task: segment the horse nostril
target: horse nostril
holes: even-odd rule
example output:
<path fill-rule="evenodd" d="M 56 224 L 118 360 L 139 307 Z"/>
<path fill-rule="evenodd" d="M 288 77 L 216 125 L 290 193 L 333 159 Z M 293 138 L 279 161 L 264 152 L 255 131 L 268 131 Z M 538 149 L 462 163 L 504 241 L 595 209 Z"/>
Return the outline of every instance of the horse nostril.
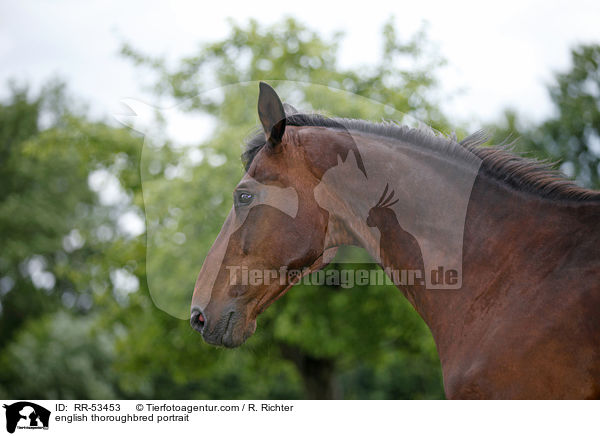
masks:
<path fill-rule="evenodd" d="M 191 326 L 191 327 L 201 333 L 202 333 L 204 327 L 206 322 L 205 316 L 203 314 L 199 309 L 195 308 L 192 310 L 190 322 Z"/>

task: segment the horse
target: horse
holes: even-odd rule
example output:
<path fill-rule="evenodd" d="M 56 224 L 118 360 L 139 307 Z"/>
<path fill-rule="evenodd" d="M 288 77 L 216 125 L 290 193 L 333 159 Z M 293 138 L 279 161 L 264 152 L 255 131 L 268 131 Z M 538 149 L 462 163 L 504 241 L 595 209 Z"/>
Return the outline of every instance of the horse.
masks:
<path fill-rule="evenodd" d="M 430 328 L 440 357 L 445 395 L 450 399 L 600 399 L 600 192 L 581 188 L 544 163 L 518 156 L 510 146 L 483 146 L 488 139 L 479 132 L 461 140 L 388 122 L 372 122 L 301 113 L 281 100 L 273 88 L 260 82 L 257 113 L 263 130 L 248 141 L 242 158 L 247 172 L 233 192 L 233 206 L 202 266 L 193 291 L 190 324 L 208 344 L 237 348 L 255 332 L 257 316 L 292 287 L 302 276 L 325 267 L 341 245 L 361 246 L 383 267 L 401 270 L 408 266 L 423 272 L 424 279 L 398 287 Z"/>

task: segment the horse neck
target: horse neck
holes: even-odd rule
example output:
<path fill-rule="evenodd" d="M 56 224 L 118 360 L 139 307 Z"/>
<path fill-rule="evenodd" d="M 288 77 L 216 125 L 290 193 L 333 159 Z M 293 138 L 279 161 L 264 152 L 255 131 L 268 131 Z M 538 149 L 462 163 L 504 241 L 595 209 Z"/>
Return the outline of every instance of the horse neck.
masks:
<path fill-rule="evenodd" d="M 540 285 L 559 265 L 564 268 L 586 257 L 596 263 L 589 268 L 600 268 L 597 248 L 600 243 L 600 205 L 553 201 L 517 191 L 500 181 L 487 177 L 481 170 L 475 174 L 467 202 L 460 259 L 462 266 L 462 286 L 458 289 L 425 289 L 421 287 L 399 287 L 431 329 L 443 362 L 447 351 L 459 345 L 465 336 L 481 334 L 483 328 L 497 312 L 484 310 L 480 305 L 497 306 L 514 304 L 515 298 L 525 302 L 540 297 Z M 358 245 L 364 248 L 385 267 L 402 270 L 407 258 L 414 259 L 416 254 L 403 252 L 404 247 L 395 245 L 393 238 L 380 244 L 372 229 L 362 223 L 361 211 L 369 208 L 381 193 L 370 189 L 352 191 L 352 206 L 342 199 L 347 196 L 348 186 L 342 183 L 336 194 L 341 200 L 337 204 L 341 213 L 330 210 L 331 245 Z M 414 165 L 425 171 L 413 173 L 412 187 L 431 183 L 436 171 L 427 171 L 422 162 L 416 163 L 419 153 L 406 153 L 401 156 L 406 169 Z M 383 180 L 394 179 L 397 169 L 381 162 L 392 162 L 393 149 L 379 148 L 374 152 L 381 155 L 373 162 L 380 166 L 378 174 Z M 464 185 L 458 189 L 445 180 L 437 185 L 444 188 L 436 194 L 441 198 L 459 201 L 464 192 Z M 408 226 L 397 220 L 395 215 L 381 214 L 377 227 L 382 229 L 400 226 L 406 231 Z M 411 204 L 409 197 L 416 191 L 406 190 L 395 190 L 400 204 Z M 374 170 L 368 159 L 364 159 L 368 174 Z M 575 248 L 581 254 L 569 259 Z M 423 241 L 423 234 L 419 242 L 421 247 L 431 241 Z M 461 164 L 456 171 L 460 172 Z"/>
<path fill-rule="evenodd" d="M 544 313 L 535 313 L 534 307 L 546 310 L 558 304 L 568 304 L 568 300 L 586 293 L 599 280 L 600 260 L 598 245 L 600 241 L 600 204 L 554 200 L 518 191 L 481 173 L 474 184 L 465 221 L 463 252 L 463 287 L 456 291 L 427 291 L 419 309 L 427 321 L 436 339 L 441 356 L 453 348 L 460 347 L 466 337 L 479 337 L 489 330 L 489 326 L 512 313 L 522 313 L 517 316 L 544 317 Z M 574 287 L 573 278 L 588 274 L 591 280 Z"/>

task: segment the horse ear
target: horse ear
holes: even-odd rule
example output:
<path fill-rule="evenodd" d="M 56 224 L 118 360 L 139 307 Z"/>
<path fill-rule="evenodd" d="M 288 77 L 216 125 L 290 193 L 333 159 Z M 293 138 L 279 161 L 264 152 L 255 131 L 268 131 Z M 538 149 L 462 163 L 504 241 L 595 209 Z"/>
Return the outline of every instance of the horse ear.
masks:
<path fill-rule="evenodd" d="M 286 115 L 281 101 L 273 88 L 264 82 L 260 82 L 259 88 L 258 109 L 258 114 L 265 133 L 267 143 L 274 147 L 280 144 L 286 127 Z"/>

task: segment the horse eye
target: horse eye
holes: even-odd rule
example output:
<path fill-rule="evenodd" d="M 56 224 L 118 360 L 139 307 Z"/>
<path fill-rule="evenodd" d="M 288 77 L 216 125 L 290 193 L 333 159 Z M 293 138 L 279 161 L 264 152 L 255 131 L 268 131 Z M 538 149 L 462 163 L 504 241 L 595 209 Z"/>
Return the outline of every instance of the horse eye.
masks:
<path fill-rule="evenodd" d="M 254 197 L 253 194 L 246 192 L 241 192 L 237 194 L 237 202 L 241 205 L 246 205 L 251 203 Z"/>

